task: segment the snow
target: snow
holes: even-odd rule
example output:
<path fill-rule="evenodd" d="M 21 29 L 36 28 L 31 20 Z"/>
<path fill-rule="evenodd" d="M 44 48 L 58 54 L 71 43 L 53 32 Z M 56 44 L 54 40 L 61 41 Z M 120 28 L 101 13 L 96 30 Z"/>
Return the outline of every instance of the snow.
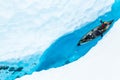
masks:
<path fill-rule="evenodd" d="M 72 63 L 59 68 L 47 70 L 45 71 L 46 70 L 39 72 L 35 72 L 31 75 L 27 75 L 21 78 L 17 79 L 18 80 L 39 80 L 37 79 L 44 80 L 120 80 L 120 75 L 119 77 L 120 71 L 120 62 L 119 64 L 120 58 L 120 51 L 119 49 L 120 45 L 118 44 L 120 40 L 120 37 L 117 35 L 120 34 L 120 18 L 113 26 L 111 29 L 96 46 L 89 51 L 85 56 L 78 60 Z"/>
<path fill-rule="evenodd" d="M 50 0 L 41 0 L 43 1 L 37 0 L 12 0 L 10 3 L 9 0 L 4 0 L 0 1 L 0 12 L 1 10 L 0 17 L 0 57 L 0 61 L 2 61 L 10 59 L 15 59 L 23 57 L 29 55 L 34 54 L 37 52 L 39 52 L 39 54 L 42 54 L 54 41 L 60 37 L 77 29 L 81 28 L 81 25 L 85 25 L 88 22 L 90 22 L 94 20 L 99 16 L 111 10 L 111 5 L 113 2 L 113 0 L 107 0 L 109 1 L 103 0 L 98 1 L 94 0 L 90 0 L 86 2 L 85 0 L 54 0 L 56 1 Z M 102 3 L 100 6 L 99 3 Z"/>

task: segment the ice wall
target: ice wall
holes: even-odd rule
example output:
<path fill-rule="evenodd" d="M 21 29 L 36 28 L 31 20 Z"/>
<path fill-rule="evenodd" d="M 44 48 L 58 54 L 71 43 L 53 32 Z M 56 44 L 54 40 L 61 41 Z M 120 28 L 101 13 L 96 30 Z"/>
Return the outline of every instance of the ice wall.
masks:
<path fill-rule="evenodd" d="M 47 48 L 58 38 L 61 36 L 62 36 L 67 33 L 71 32 L 81 27 L 80 25 L 82 25 L 88 22 L 90 22 L 94 20 L 99 16 L 103 14 L 111 9 L 111 6 L 110 6 L 113 2 L 113 0 L 107 0 L 109 1 L 103 0 L 99 1 L 93 0 L 88 1 L 82 0 L 55 0 L 57 1 L 50 0 L 46 0 L 42 1 L 38 0 L 13 0 L 12 1 L 6 0 L 2 0 L 0 3 L 0 28 L 0 60 L 5 60 L 14 58 L 18 58 L 24 56 L 36 53 L 37 52 L 39 52 L 39 54 L 42 54 L 45 50 Z"/>

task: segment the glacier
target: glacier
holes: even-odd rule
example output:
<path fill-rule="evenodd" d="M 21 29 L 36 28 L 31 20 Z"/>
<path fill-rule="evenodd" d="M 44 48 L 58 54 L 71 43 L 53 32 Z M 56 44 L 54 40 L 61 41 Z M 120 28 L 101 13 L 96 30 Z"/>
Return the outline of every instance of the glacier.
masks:
<path fill-rule="evenodd" d="M 69 0 L 71 1 L 65 0 L 55 0 L 57 1 L 49 0 L 40 1 L 38 0 L 26 0 L 21 2 L 20 0 L 17 1 L 13 0 L 9 3 L 9 1 L 7 0 L 5 1 L 1 1 L 1 5 L 0 24 L 1 25 L 0 30 L 0 69 L 2 69 L 0 75 L 0 79 L 5 80 L 12 80 L 16 78 L 18 78 L 24 75 L 33 73 L 33 72 L 51 68 L 53 68 L 65 65 L 72 62 L 76 60 L 87 53 L 92 47 L 96 45 L 100 38 L 97 39 L 92 42 L 81 47 L 75 47 L 76 43 L 80 38 L 85 31 L 89 30 L 99 24 L 99 20 L 101 19 L 105 20 L 112 19 L 118 20 L 120 12 L 118 11 L 119 7 L 119 0 L 114 0 L 116 1 L 110 0 L 106 1 L 106 0 L 97 1 L 95 0 L 91 0 L 87 2 L 83 0 Z"/>

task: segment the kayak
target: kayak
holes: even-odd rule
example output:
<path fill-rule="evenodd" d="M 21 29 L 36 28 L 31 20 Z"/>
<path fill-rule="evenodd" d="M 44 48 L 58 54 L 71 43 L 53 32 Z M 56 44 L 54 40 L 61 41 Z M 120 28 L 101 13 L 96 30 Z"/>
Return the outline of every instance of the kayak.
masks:
<path fill-rule="evenodd" d="M 79 46 L 88 42 L 100 36 L 103 37 L 104 32 L 106 32 L 109 28 L 113 22 L 115 20 L 112 20 L 108 21 L 104 21 L 106 22 L 101 21 L 100 20 L 101 24 L 95 28 L 91 30 L 81 38 L 77 44 L 77 46 Z"/>

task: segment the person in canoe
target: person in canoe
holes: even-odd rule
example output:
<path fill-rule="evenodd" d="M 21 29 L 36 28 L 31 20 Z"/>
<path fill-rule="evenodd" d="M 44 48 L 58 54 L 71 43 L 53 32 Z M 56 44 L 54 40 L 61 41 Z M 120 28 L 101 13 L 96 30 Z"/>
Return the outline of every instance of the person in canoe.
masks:
<path fill-rule="evenodd" d="M 101 21 L 101 25 L 95 30 L 91 30 L 92 32 L 91 33 L 87 35 L 85 39 L 92 39 L 96 36 L 97 36 L 101 35 L 99 36 L 103 37 L 103 33 L 106 28 L 106 26 L 110 23 L 106 22 L 103 22 L 101 19 L 100 23 Z"/>
<path fill-rule="evenodd" d="M 111 24 L 114 20 L 109 21 L 107 22 L 103 22 L 102 20 L 100 21 L 101 23 L 102 24 L 97 27 L 93 29 L 84 36 L 83 37 L 78 43 L 77 46 L 78 44 L 78 46 L 82 44 L 80 43 L 84 43 L 94 39 L 99 36 L 103 37 L 103 33 L 109 28 Z"/>

